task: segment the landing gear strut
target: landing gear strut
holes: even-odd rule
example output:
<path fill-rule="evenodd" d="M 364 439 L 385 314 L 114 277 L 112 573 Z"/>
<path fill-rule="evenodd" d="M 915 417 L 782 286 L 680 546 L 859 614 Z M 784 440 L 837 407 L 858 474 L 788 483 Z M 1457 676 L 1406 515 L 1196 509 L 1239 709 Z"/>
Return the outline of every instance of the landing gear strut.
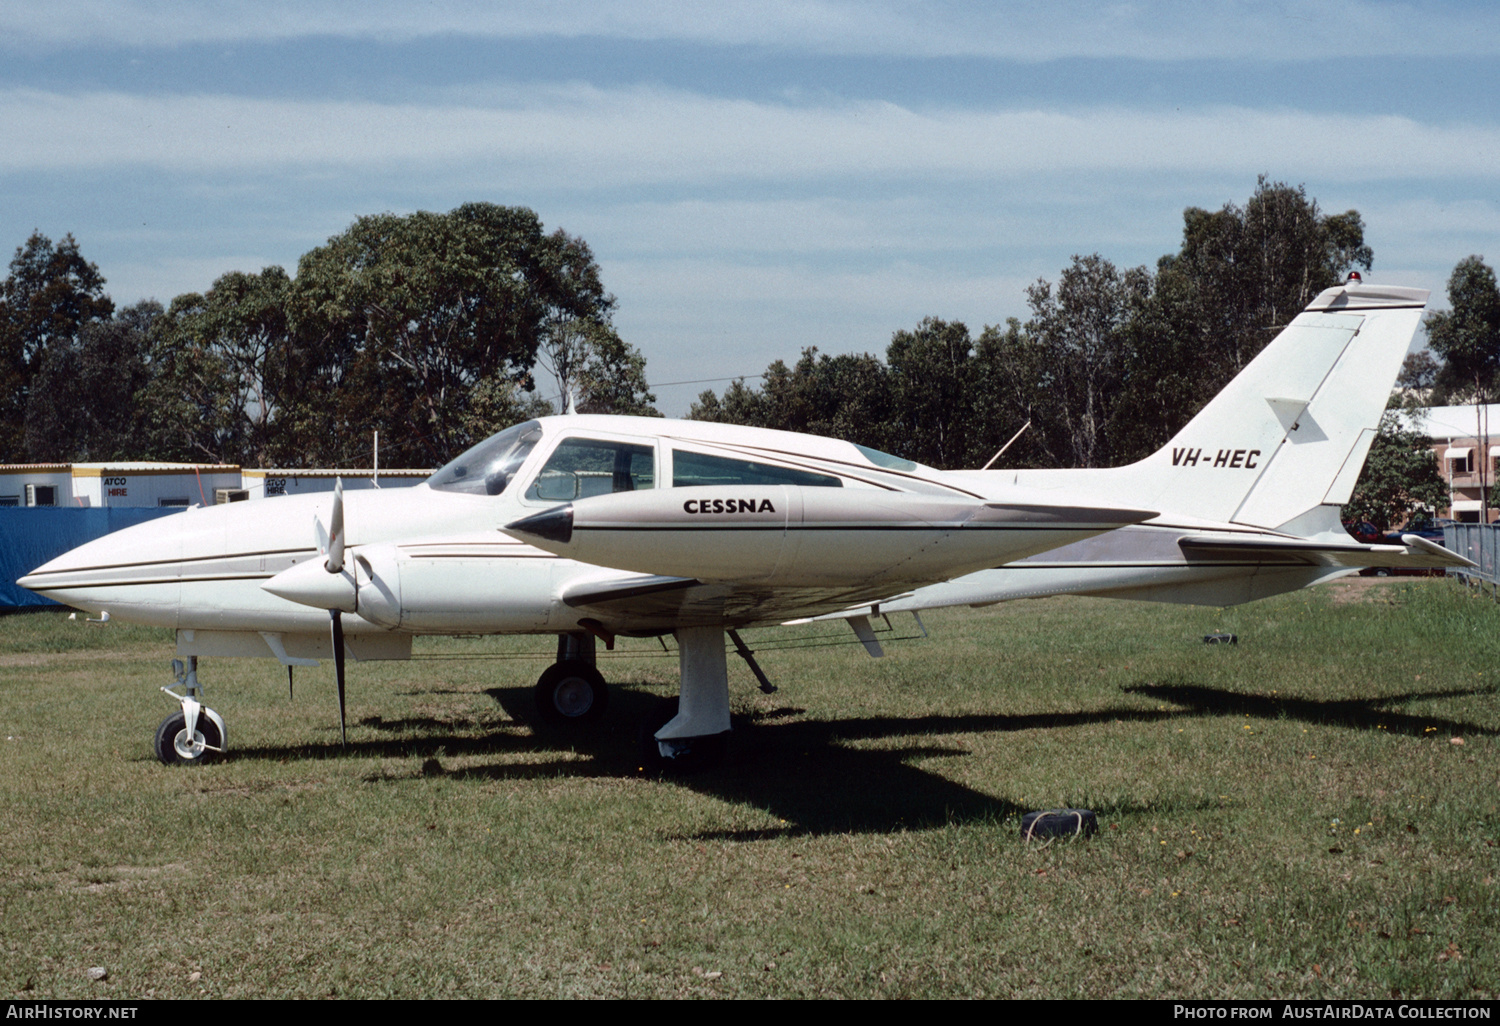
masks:
<path fill-rule="evenodd" d="M 677 774 L 698 772 L 718 765 L 725 755 L 730 727 L 730 716 L 724 631 L 717 627 L 692 627 L 677 630 L 681 682 L 680 699 L 664 699 L 643 724 L 640 742 L 641 767 L 644 771 Z"/>
<path fill-rule="evenodd" d="M 165 719 L 156 731 L 153 750 L 163 764 L 201 764 L 223 754 L 227 747 L 227 735 L 222 717 L 215 711 L 201 704 L 201 687 L 197 678 L 196 656 L 189 656 L 186 668 L 180 659 L 172 662 L 175 678 L 174 685 L 160 688 L 181 703 L 181 709 Z M 181 686 L 185 692 L 180 694 L 172 689 Z"/>

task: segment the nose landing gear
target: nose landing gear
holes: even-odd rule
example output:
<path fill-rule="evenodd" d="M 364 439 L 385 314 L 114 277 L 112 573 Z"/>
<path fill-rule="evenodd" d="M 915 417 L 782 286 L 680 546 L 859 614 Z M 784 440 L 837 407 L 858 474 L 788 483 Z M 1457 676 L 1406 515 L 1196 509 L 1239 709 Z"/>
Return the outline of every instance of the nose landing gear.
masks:
<path fill-rule="evenodd" d="M 223 719 L 217 712 L 201 704 L 201 687 L 196 676 L 196 656 L 189 656 L 186 669 L 181 660 L 173 660 L 174 685 L 160 688 L 181 703 L 181 709 L 165 719 L 157 729 L 154 741 L 154 752 L 163 764 L 201 764 L 223 754 L 227 747 L 227 736 Z M 185 692 L 180 694 L 172 689 L 181 686 Z"/>

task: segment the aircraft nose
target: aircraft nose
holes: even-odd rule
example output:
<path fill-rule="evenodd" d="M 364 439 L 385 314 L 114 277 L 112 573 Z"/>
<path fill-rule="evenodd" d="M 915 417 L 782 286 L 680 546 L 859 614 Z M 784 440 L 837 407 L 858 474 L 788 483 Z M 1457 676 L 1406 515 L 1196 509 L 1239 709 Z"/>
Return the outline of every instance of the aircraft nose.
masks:
<path fill-rule="evenodd" d="M 79 545 L 36 568 L 16 581 L 21 586 L 60 603 L 95 612 L 108 608 L 118 615 L 143 604 L 153 610 L 152 623 L 160 620 L 159 612 L 176 603 L 176 563 L 180 562 L 183 544 L 179 519 L 190 514 L 181 513 L 124 529 Z"/>

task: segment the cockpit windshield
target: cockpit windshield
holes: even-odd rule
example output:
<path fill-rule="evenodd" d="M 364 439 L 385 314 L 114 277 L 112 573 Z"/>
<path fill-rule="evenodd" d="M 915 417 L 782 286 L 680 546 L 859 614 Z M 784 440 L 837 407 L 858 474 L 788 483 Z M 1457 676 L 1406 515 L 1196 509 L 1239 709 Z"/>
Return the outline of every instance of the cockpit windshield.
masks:
<path fill-rule="evenodd" d="M 472 447 L 431 475 L 426 483 L 434 489 L 475 494 L 497 495 L 503 492 L 535 445 L 543 437 L 540 422 L 533 420 L 515 425 Z"/>

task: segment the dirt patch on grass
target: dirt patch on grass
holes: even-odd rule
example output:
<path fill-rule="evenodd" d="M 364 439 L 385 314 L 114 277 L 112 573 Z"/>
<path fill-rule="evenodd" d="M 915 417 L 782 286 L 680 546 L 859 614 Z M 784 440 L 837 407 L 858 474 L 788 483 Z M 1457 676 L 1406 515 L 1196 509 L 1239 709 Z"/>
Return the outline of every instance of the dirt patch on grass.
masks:
<path fill-rule="evenodd" d="M 1366 602 L 1382 602 L 1391 601 L 1387 590 L 1393 585 L 1412 582 L 1412 577 L 1365 577 L 1356 575 L 1325 585 L 1323 589 L 1330 596 L 1333 603 L 1339 605 Z"/>
<path fill-rule="evenodd" d="M 22 653 L 0 654 L 0 667 L 19 666 L 35 666 L 50 665 L 66 661 L 129 660 L 127 659 L 155 658 L 154 653 L 137 650 L 106 650 L 76 651 L 60 652 Z"/>
<path fill-rule="evenodd" d="M 165 876 L 188 878 L 192 871 L 187 863 L 176 862 L 155 866 L 141 866 L 121 865 L 103 869 L 80 870 L 63 884 L 66 889 L 87 893 L 103 893 L 154 881 Z"/>

